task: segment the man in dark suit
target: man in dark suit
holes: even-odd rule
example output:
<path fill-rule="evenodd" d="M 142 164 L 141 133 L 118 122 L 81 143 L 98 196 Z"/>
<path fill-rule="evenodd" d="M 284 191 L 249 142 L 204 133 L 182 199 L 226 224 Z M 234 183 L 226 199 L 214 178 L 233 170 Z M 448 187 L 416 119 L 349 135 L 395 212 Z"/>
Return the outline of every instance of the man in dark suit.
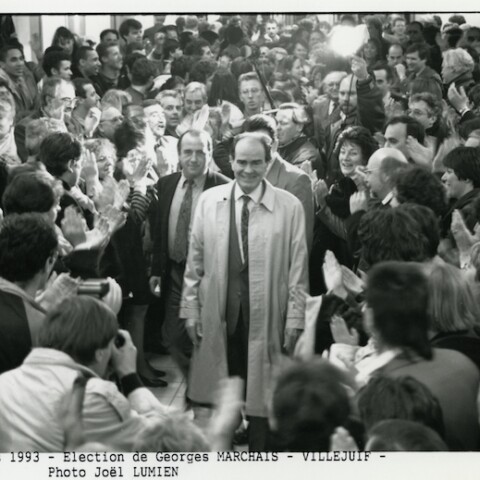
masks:
<path fill-rule="evenodd" d="M 153 233 L 154 249 L 150 287 L 153 294 L 164 298 L 164 318 L 162 332 L 165 345 L 184 374 L 187 376 L 192 349 L 192 344 L 186 332 L 184 321 L 178 317 L 188 245 L 190 225 L 199 198 L 202 192 L 212 187 L 227 183 L 230 179 L 220 174 L 209 171 L 209 166 L 212 159 L 212 144 L 210 136 L 205 131 L 189 130 L 180 137 L 178 144 L 179 162 L 183 170 L 161 178 L 158 183 L 158 199 L 155 226 Z"/>

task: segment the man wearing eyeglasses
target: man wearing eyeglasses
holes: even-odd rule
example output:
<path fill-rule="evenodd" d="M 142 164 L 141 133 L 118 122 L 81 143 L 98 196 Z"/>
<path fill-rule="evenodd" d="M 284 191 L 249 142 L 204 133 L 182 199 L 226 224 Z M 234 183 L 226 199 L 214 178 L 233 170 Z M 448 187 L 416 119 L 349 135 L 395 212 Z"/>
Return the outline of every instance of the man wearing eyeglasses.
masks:
<path fill-rule="evenodd" d="M 24 163 L 28 157 L 28 151 L 25 144 L 26 127 L 29 122 L 40 118 L 51 118 L 65 124 L 66 128 L 74 135 L 78 135 L 81 133 L 75 123 L 71 122 L 71 116 L 76 100 L 74 87 L 71 82 L 55 77 L 45 78 L 42 88 L 40 99 L 41 104 L 39 109 L 23 119 L 15 126 L 15 142 L 17 146 L 17 153 Z"/>
<path fill-rule="evenodd" d="M 264 107 L 265 97 L 264 91 L 260 80 L 256 73 L 250 72 L 240 76 L 238 81 L 239 87 L 239 97 L 244 107 L 243 112 L 246 118 L 247 118 L 253 115 L 261 113 Z"/>
<path fill-rule="evenodd" d="M 187 377 L 192 349 L 192 344 L 185 330 L 185 322 L 179 319 L 179 311 L 191 224 L 199 198 L 202 192 L 212 187 L 227 183 L 230 179 L 209 169 L 212 159 L 212 140 L 206 131 L 188 130 L 178 140 L 178 152 L 181 171 L 161 178 L 157 184 L 158 200 L 154 208 L 156 221 L 153 226 L 152 236 L 154 244 L 153 252 L 152 273 L 150 280 L 150 287 L 153 294 L 164 299 L 164 320 L 162 328 L 163 341 L 184 375 Z"/>

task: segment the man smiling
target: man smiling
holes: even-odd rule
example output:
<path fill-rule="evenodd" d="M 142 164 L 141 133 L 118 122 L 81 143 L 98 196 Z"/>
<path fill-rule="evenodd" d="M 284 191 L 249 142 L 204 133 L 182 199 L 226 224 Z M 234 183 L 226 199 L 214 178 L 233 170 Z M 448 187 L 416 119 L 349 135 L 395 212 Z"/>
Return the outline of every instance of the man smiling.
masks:
<path fill-rule="evenodd" d="M 194 346 L 188 394 L 192 400 L 204 404 L 212 404 L 219 381 L 229 376 L 241 376 L 246 382 L 246 413 L 249 418 L 249 451 L 264 451 L 268 444 L 267 395 L 273 372 L 282 352 L 291 353 L 304 324 L 305 294 L 308 289 L 307 266 L 307 250 L 304 212 L 301 202 L 288 192 L 276 188 L 264 180 L 271 157 L 271 139 L 266 135 L 256 132 L 236 136 L 232 166 L 236 181 L 212 189 L 202 195 L 199 201 L 193 223 L 181 304 L 180 317 L 187 319 L 186 327 Z"/>

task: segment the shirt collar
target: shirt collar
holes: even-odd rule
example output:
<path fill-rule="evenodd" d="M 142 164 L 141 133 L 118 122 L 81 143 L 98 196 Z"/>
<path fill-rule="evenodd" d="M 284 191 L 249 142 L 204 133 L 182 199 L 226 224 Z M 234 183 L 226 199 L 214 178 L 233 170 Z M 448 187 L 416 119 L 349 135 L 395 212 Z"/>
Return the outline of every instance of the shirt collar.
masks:
<path fill-rule="evenodd" d="M 384 205 L 387 205 L 392 201 L 393 197 L 393 193 L 391 190 L 384 198 L 381 203 Z"/>
<path fill-rule="evenodd" d="M 236 182 L 235 189 L 235 201 L 238 201 L 242 196 L 246 195 L 250 197 L 252 201 L 256 204 L 259 204 L 264 192 L 264 185 L 262 181 L 253 191 L 248 194 L 244 193 L 240 186 Z"/>
<path fill-rule="evenodd" d="M 195 187 L 199 188 L 203 188 L 205 182 L 206 176 L 206 171 L 205 173 L 198 177 L 193 180 L 194 184 Z M 181 175 L 180 184 L 182 188 L 186 188 L 186 184 L 187 180 L 182 171 Z"/>

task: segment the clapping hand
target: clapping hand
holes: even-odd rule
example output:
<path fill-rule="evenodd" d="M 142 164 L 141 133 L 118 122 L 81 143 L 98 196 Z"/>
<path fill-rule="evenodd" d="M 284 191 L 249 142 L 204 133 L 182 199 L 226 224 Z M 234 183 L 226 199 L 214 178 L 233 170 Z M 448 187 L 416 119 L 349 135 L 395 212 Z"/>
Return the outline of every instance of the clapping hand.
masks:
<path fill-rule="evenodd" d="M 209 108 L 208 103 L 201 108 L 201 109 L 194 112 L 193 117 L 192 124 L 191 128 L 194 129 L 200 130 L 204 130 L 206 125 L 208 124 L 209 114 Z"/>
<path fill-rule="evenodd" d="M 349 329 L 344 319 L 337 315 L 333 315 L 331 320 L 330 327 L 331 332 L 335 343 L 348 344 L 346 345 L 359 346 L 359 334 L 355 328 Z"/>
<path fill-rule="evenodd" d="M 327 290 L 332 292 L 343 298 L 346 294 L 343 284 L 343 276 L 340 264 L 339 263 L 335 256 L 331 251 L 327 250 L 325 254 L 325 257 L 323 265 L 323 269 L 324 279 L 326 284 Z"/>
<path fill-rule="evenodd" d="M 359 449 L 355 441 L 351 436 L 349 432 L 345 428 L 341 427 L 337 427 L 334 432 L 331 436 L 330 451 L 339 451 L 343 452 L 348 451 L 358 451 Z"/>
<path fill-rule="evenodd" d="M 454 210 L 452 214 L 452 220 L 450 229 L 455 239 L 455 241 L 460 253 L 464 255 L 468 255 L 472 246 L 476 243 L 476 239 L 474 235 L 472 235 L 466 224 L 462 215 L 458 210 Z"/>
<path fill-rule="evenodd" d="M 300 166 L 301 170 L 308 174 L 312 182 L 312 185 L 315 185 L 318 180 L 317 172 L 313 169 L 312 164 L 310 160 L 305 160 Z"/>
<path fill-rule="evenodd" d="M 64 217 L 61 222 L 61 229 L 65 238 L 71 243 L 74 247 L 86 241 L 86 237 L 87 227 L 86 222 L 82 215 L 78 212 L 74 206 L 70 206 L 66 208 Z"/>
<path fill-rule="evenodd" d="M 47 284 L 44 290 L 35 300 L 40 303 L 45 310 L 49 311 L 65 299 L 76 295 L 79 283 L 79 280 L 71 277 L 68 273 L 62 273 L 57 276 L 52 275 Z"/>
<path fill-rule="evenodd" d="M 457 90 L 455 83 L 452 83 L 448 90 L 448 99 L 451 105 L 459 112 L 460 112 L 469 106 L 469 100 L 464 88 L 462 86 Z"/>
<path fill-rule="evenodd" d="M 100 122 L 101 116 L 101 110 L 96 107 L 92 107 L 87 114 L 84 125 L 86 135 L 89 136 L 95 131 L 98 126 Z"/>
<path fill-rule="evenodd" d="M 366 190 L 361 190 L 363 191 L 356 192 L 351 195 L 349 200 L 350 208 L 350 213 L 353 214 L 359 211 L 366 211 L 368 208 L 368 196 Z"/>
<path fill-rule="evenodd" d="M 433 160 L 433 152 L 429 148 L 425 147 L 419 143 L 417 139 L 412 136 L 408 136 L 406 141 L 406 145 L 408 153 L 410 157 L 415 163 L 419 163 L 420 165 L 424 165 L 428 164 L 430 166 Z"/>
<path fill-rule="evenodd" d="M 328 187 L 326 183 L 323 179 L 318 179 L 314 185 L 314 196 L 316 203 L 319 208 L 324 208 L 326 205 L 326 198 L 329 193 L 329 191 Z"/>
<path fill-rule="evenodd" d="M 108 224 L 109 234 L 112 235 L 117 231 L 124 226 L 127 220 L 127 213 L 119 209 L 115 206 L 107 206 L 103 212 L 103 216 Z"/>
<path fill-rule="evenodd" d="M 96 157 L 94 153 L 85 148 L 83 150 L 82 168 L 81 175 L 85 180 L 98 179 L 98 167 Z"/>

